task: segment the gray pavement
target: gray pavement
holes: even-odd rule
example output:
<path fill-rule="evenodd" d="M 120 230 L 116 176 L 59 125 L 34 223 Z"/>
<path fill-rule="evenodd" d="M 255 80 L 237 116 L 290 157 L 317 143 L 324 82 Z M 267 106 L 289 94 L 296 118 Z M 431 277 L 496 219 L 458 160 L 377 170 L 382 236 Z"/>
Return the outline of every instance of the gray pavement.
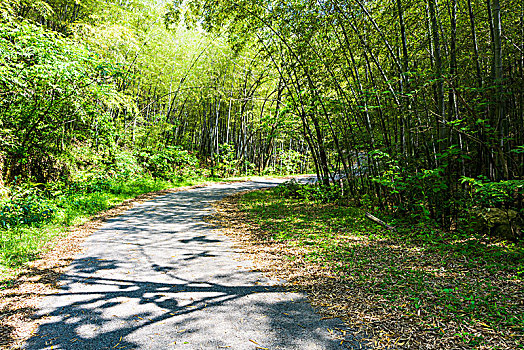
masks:
<path fill-rule="evenodd" d="M 268 279 L 260 273 L 251 271 L 252 263 L 242 259 L 231 240 L 214 227 L 204 222 L 203 218 L 213 212 L 210 203 L 238 191 L 273 186 L 283 180 L 261 180 L 255 182 L 220 184 L 166 195 L 138 205 L 116 218 L 109 220 L 101 229 L 86 240 L 84 253 L 77 257 L 61 278 L 61 288 L 57 294 L 46 297 L 37 316 L 45 318 L 37 332 L 25 345 L 25 349 L 272 349 L 355 349 L 364 348 L 339 319 L 323 319 L 311 307 L 304 295 L 285 291 L 278 281 Z"/>

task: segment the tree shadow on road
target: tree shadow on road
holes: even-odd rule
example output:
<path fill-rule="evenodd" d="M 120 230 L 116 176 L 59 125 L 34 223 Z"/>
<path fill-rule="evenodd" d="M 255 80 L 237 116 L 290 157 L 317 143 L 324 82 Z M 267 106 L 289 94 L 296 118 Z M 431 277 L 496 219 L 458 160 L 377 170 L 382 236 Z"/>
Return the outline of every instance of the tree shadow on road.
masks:
<path fill-rule="evenodd" d="M 178 192 L 135 207 L 120 217 L 109 220 L 104 227 L 88 239 L 89 251 L 74 261 L 60 280 L 61 289 L 57 294 L 47 297 L 42 308 L 36 315 L 41 321 L 38 331 L 26 342 L 25 349 L 216 349 L 220 348 L 243 349 L 267 348 L 272 349 L 336 349 L 359 348 L 357 341 L 338 318 L 321 320 L 321 316 L 316 314 L 303 296 L 286 291 L 279 285 L 267 281 L 261 274 L 250 271 L 245 263 L 233 262 L 235 247 L 223 236 L 216 234 L 201 220 L 210 213 L 209 202 L 227 195 L 231 188 L 209 190 L 199 189 L 189 192 Z"/>
<path fill-rule="evenodd" d="M 320 316 L 313 313 L 304 313 L 306 300 L 298 295 L 286 298 L 286 292 L 281 286 L 253 285 L 227 285 L 216 283 L 187 280 L 175 275 L 173 271 L 167 272 L 177 283 L 167 283 L 137 280 L 130 278 L 116 278 L 98 277 L 91 272 L 117 268 L 119 263 L 93 257 L 85 257 L 74 262 L 71 270 L 62 276 L 63 287 L 57 295 L 51 297 L 37 317 L 41 317 L 43 322 L 36 333 L 26 344 L 26 349 L 104 349 L 175 348 L 183 344 L 188 348 L 216 349 L 222 347 L 239 348 L 229 341 L 227 333 L 250 324 L 273 330 L 261 339 L 245 339 L 245 349 L 256 348 L 257 344 L 263 348 L 268 343 L 283 349 L 295 349 L 291 344 L 315 344 L 320 349 L 347 349 L 356 340 L 350 336 L 341 337 L 343 329 L 342 322 L 337 320 L 326 320 L 320 323 Z M 221 325 L 207 321 L 211 314 Z M 234 271 L 235 275 L 250 273 L 246 271 Z M 224 331 L 223 338 L 212 336 Z M 240 299 L 251 299 L 248 304 Z"/>

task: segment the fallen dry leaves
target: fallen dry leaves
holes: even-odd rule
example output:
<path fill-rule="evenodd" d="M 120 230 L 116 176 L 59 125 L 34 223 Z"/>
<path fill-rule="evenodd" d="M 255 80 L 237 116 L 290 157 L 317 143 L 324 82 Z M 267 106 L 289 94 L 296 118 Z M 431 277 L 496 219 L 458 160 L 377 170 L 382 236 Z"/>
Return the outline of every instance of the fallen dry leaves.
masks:
<path fill-rule="evenodd" d="M 240 211 L 238 204 L 240 194 L 214 204 L 217 214 L 207 220 L 225 227 L 226 232 L 235 238 L 247 257 L 256 263 L 257 269 L 273 277 L 285 279 L 290 289 L 307 293 L 313 305 L 320 310 L 325 318 L 340 317 L 375 348 L 406 349 L 464 349 L 468 348 L 489 349 L 513 349 L 518 347 L 513 336 L 522 337 L 511 330 L 493 330 L 484 322 L 471 326 L 443 320 L 437 317 L 421 322 L 421 315 L 388 305 L 386 300 L 381 300 L 368 285 L 356 283 L 350 279 L 341 279 L 340 275 L 320 262 L 314 262 L 306 258 L 310 250 L 303 246 L 293 246 L 287 243 L 267 239 L 268 234 L 257 225 L 254 215 Z M 0 291 L 0 349 L 17 349 L 37 329 L 39 320 L 32 317 L 42 297 L 57 292 L 57 282 L 61 273 L 82 249 L 81 244 L 86 237 L 100 228 L 105 220 L 117 216 L 138 203 L 166 194 L 204 186 L 200 185 L 149 193 L 125 202 L 95 217 L 88 223 L 71 229 L 68 234 L 57 238 L 45 248 L 46 253 L 20 271 L 12 286 Z M 433 273 L 436 277 L 451 272 L 432 270 L 433 260 L 439 257 L 429 255 L 420 260 L 420 253 L 413 252 L 413 256 L 399 249 L 397 257 L 408 260 L 413 268 Z M 460 332 L 482 335 L 490 346 L 465 346 L 458 338 Z M 513 284 L 514 289 L 506 292 L 516 297 L 519 309 L 524 307 L 524 299 L 518 300 L 523 294 L 521 281 Z M 382 241 L 384 251 L 398 249 L 394 242 Z M 360 245 L 370 244 L 361 237 L 343 237 Z M 463 271 L 463 275 L 476 278 L 481 277 L 482 271 Z M 492 278 L 493 283 L 497 283 L 504 278 Z"/>
<path fill-rule="evenodd" d="M 233 238 L 243 250 L 246 257 L 254 262 L 258 270 L 271 277 L 285 279 L 287 287 L 293 290 L 305 292 L 312 303 L 326 318 L 338 317 L 342 319 L 364 339 L 372 348 L 396 349 L 517 349 L 519 333 L 509 329 L 492 330 L 483 322 L 474 325 L 443 319 L 438 311 L 419 309 L 415 312 L 406 305 L 411 301 L 399 299 L 392 301 L 385 298 L 369 283 L 361 283 L 338 273 L 321 262 L 314 262 L 306 257 L 310 251 L 308 247 L 290 244 L 286 242 L 269 239 L 270 234 L 262 229 L 257 223 L 256 214 L 241 210 L 239 202 L 244 192 L 225 199 L 214 204 L 217 213 L 208 220 L 223 227 L 225 232 Z M 376 243 L 363 240 L 362 237 L 353 237 L 356 245 L 363 246 L 377 244 L 370 253 L 382 252 L 392 258 L 408 260 L 410 268 L 435 274 L 435 280 L 426 280 L 428 284 L 441 283 L 440 275 L 449 272 L 431 271 L 431 266 L 441 266 L 438 255 L 427 254 L 421 259 L 421 253 L 416 251 L 411 252 L 399 249 L 395 242 L 384 241 Z M 523 294 L 522 283 L 505 283 L 504 276 L 490 276 L 491 282 L 505 284 L 501 288 L 517 302 Z M 464 333 L 476 336 L 483 336 L 487 345 L 474 345 L 464 343 L 461 338 Z M 463 276 L 453 276 L 454 281 L 460 282 L 460 278 L 485 278 L 482 271 L 463 271 Z M 376 281 L 389 274 L 379 266 L 374 267 L 370 265 L 370 274 L 376 274 Z M 423 307 L 431 307 L 432 295 L 428 295 L 428 301 Z M 523 309 L 524 301 L 518 306 Z M 372 260 L 372 256 L 363 258 Z"/>

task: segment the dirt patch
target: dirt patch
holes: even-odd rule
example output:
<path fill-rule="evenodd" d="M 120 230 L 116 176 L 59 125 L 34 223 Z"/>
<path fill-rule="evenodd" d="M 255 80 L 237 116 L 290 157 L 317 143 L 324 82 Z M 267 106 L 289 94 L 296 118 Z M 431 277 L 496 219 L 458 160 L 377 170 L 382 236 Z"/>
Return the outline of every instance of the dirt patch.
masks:
<path fill-rule="evenodd" d="M 79 252 L 83 251 L 82 244 L 87 237 L 98 230 L 106 220 L 117 216 L 138 204 L 159 196 L 207 186 L 203 185 L 189 186 L 163 190 L 140 195 L 95 216 L 88 222 L 82 225 L 73 227 L 66 235 L 59 236 L 44 247 L 44 252 L 39 259 L 28 264 L 19 271 L 11 286 L 0 291 L 0 349 L 16 349 L 21 347 L 24 341 L 30 337 L 37 329 L 40 319 L 33 317 L 42 297 L 57 292 L 59 287 L 57 283 L 61 274 Z"/>

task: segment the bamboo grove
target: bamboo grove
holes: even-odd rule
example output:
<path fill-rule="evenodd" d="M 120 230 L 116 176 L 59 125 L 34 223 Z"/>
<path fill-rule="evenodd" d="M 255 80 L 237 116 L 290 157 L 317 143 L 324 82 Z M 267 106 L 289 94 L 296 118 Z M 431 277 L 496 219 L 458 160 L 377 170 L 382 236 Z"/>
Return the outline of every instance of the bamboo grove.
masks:
<path fill-rule="evenodd" d="M 347 181 L 339 181 L 350 197 L 373 201 L 382 207 L 417 217 L 431 217 L 447 228 L 457 222 L 460 209 L 473 197 L 474 205 L 522 207 L 523 145 L 523 76 L 524 4 L 519 1 L 410 1 L 282 1 L 272 2 L 223 0 L 216 2 L 190 2 L 193 12 L 202 16 L 204 27 L 211 31 L 225 27 L 236 44 L 254 40 L 275 67 L 280 85 L 284 86 L 281 103 L 295 118 L 310 149 L 317 172 L 327 187 L 333 174 L 342 174 Z"/>
<path fill-rule="evenodd" d="M 2 4 L 2 47 L 1 143 L 3 178 L 8 182 L 21 175 L 46 178 L 90 154 L 110 162 L 118 152 L 128 151 L 142 160 L 176 146 L 197 154 L 202 163 L 225 176 L 235 173 L 292 173 L 314 170 L 321 180 L 323 191 L 399 214 L 409 213 L 414 219 L 431 219 L 447 228 L 456 225 L 465 208 L 473 206 L 500 206 L 522 208 L 524 166 L 523 97 L 524 71 L 524 4 L 517 0 L 388 0 L 362 1 L 304 0 L 286 1 L 224 0 L 150 1 L 55 0 L 39 1 L 10 0 Z M 40 61 L 31 52 L 41 55 Z"/>
<path fill-rule="evenodd" d="M 256 50 L 247 50 L 242 54 L 234 53 L 223 35 L 208 35 L 198 28 L 189 29 L 182 23 L 174 22 L 165 3 L 153 1 L 15 1 L 2 3 L 2 55 L 0 156 L 3 182 L 22 181 L 46 182 L 58 180 L 76 170 L 106 166 L 128 156 L 148 165 L 152 158 L 172 154 L 172 150 L 184 149 L 199 157 L 201 166 L 220 176 L 239 174 L 304 172 L 307 168 L 307 146 L 293 126 L 274 119 L 278 99 L 273 88 L 270 63 L 263 61 Z"/>

